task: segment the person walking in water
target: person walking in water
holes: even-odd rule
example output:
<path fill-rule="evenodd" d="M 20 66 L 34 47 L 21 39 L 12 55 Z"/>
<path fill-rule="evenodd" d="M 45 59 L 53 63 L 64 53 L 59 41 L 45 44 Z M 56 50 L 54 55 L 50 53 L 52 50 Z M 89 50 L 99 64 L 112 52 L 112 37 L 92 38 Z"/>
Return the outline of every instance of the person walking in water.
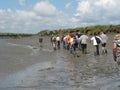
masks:
<path fill-rule="evenodd" d="M 57 44 L 57 48 L 60 49 L 60 40 L 61 40 L 59 35 L 57 35 L 56 40 Z"/>
<path fill-rule="evenodd" d="M 55 51 L 56 49 L 56 38 L 55 34 L 52 38 L 52 46 Z"/>
<path fill-rule="evenodd" d="M 74 35 L 71 35 L 70 42 L 69 40 L 70 46 L 70 53 L 74 53 L 75 50 L 74 45 Z"/>
<path fill-rule="evenodd" d="M 39 46 L 42 47 L 43 38 L 41 36 L 39 39 Z"/>
<path fill-rule="evenodd" d="M 95 55 L 99 55 L 99 45 L 101 41 L 101 39 L 95 32 L 94 35 L 90 40 L 91 43 L 92 41 L 93 45 L 94 47 L 95 45 L 96 50 L 94 54 Z"/>
<path fill-rule="evenodd" d="M 81 45 L 82 53 L 85 54 L 87 53 L 87 42 L 89 38 L 86 34 L 83 34 L 79 39 L 79 40 L 81 43 Z"/>
<path fill-rule="evenodd" d="M 113 45 L 113 58 L 116 63 L 117 61 L 118 69 L 118 74 L 120 77 L 120 29 L 118 32 L 119 34 L 118 34 L 114 36 Z"/>
<path fill-rule="evenodd" d="M 65 40 L 66 38 L 65 42 L 66 40 L 66 47 L 68 51 L 70 48 L 70 40 L 71 36 L 68 34 L 67 33 Z"/>
<path fill-rule="evenodd" d="M 102 49 L 102 54 L 106 53 L 107 55 L 107 51 L 106 46 L 108 40 L 108 36 L 103 32 L 102 31 L 100 35 L 101 39 L 101 43 Z"/>

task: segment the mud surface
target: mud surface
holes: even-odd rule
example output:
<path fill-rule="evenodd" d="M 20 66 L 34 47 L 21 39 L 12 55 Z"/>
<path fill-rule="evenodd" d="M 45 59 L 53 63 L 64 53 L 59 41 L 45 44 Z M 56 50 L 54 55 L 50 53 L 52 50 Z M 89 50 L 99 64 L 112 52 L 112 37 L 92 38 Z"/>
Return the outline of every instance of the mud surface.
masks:
<path fill-rule="evenodd" d="M 85 56 L 78 49 L 76 55 L 70 54 L 69 50 L 64 50 L 62 47 L 62 43 L 61 45 L 61 49 L 59 50 L 54 51 L 52 48 L 49 37 L 44 37 L 42 48 L 39 47 L 38 38 L 37 36 L 27 38 L 15 39 L 1 39 L 0 42 L 0 90 L 120 90 L 120 76 L 119 78 L 118 73 L 117 64 L 113 61 L 112 52 L 112 44 L 113 36 L 111 33 L 109 36 L 109 40 L 107 46 L 108 53 L 103 55 L 101 54 L 98 56 L 94 56 L 94 48 L 92 44 L 88 43 L 88 52 Z"/>

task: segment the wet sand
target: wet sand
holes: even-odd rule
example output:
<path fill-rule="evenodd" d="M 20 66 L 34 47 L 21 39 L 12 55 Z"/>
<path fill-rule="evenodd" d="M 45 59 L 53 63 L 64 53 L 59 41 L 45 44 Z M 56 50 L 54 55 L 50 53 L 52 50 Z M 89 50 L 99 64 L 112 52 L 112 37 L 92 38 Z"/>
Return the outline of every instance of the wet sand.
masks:
<path fill-rule="evenodd" d="M 71 54 L 68 50 L 64 50 L 61 44 L 61 49 L 59 50 L 54 51 L 52 48 L 49 37 L 44 37 L 43 43 L 43 47 L 41 49 L 39 46 L 38 40 L 38 36 L 16 39 L 1 39 L 0 42 L 0 90 L 120 90 L 120 79 L 116 72 L 118 72 L 117 65 L 113 60 L 112 53 L 112 40 L 113 36 L 111 33 L 109 36 L 109 41 L 107 45 L 108 54 L 98 56 L 94 56 L 94 47 L 89 42 L 88 47 L 88 54 L 84 55 L 78 50 L 77 51 L 77 55 L 75 56 Z"/>

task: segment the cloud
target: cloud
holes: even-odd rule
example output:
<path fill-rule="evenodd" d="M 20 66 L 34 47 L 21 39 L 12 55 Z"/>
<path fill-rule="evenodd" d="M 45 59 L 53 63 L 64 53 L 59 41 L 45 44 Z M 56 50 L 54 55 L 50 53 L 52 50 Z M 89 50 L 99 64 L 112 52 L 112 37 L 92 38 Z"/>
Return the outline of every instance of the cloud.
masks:
<path fill-rule="evenodd" d="M 71 13 L 67 14 L 67 12 L 63 11 L 57 9 L 57 6 L 53 5 L 49 0 L 43 0 L 31 6 L 26 9 L 10 9 L 12 8 L 4 9 L 0 9 L 0 32 L 11 32 L 30 33 L 36 33 L 42 30 L 48 29 L 49 30 L 53 30 L 57 29 L 68 28 L 84 26 L 88 25 L 105 24 L 119 24 L 120 22 L 120 16 L 119 11 L 120 13 L 120 8 L 118 7 L 120 4 L 119 0 L 77 0 L 78 2 L 76 10 L 72 15 Z M 73 7 L 72 6 L 74 2 L 74 0 L 72 0 L 72 4 L 71 2 L 66 3 L 66 8 L 68 9 L 72 7 L 72 8 L 73 11 L 75 7 Z"/>
<path fill-rule="evenodd" d="M 100 1 L 96 1 L 95 4 L 97 6 L 102 8 L 103 9 L 110 10 L 114 8 L 115 8 L 117 3 L 116 4 L 115 0 L 98 0 Z M 118 0 L 116 0 L 116 1 L 117 1 Z"/>
<path fill-rule="evenodd" d="M 36 13 L 42 16 L 54 16 L 57 12 L 56 6 L 55 8 L 53 5 L 46 1 L 42 1 L 38 3 L 33 7 L 35 8 L 33 8 Z"/>
<path fill-rule="evenodd" d="M 31 19 L 36 17 L 36 14 L 34 12 L 30 11 L 17 10 L 15 12 L 17 18 L 21 19 L 22 20 L 26 20 Z"/>
<path fill-rule="evenodd" d="M 72 2 L 70 2 L 66 4 L 65 7 L 68 11 L 69 10 L 72 8 L 71 3 Z"/>
<path fill-rule="evenodd" d="M 120 19 L 120 13 L 119 15 L 120 9 L 120 8 L 117 7 L 120 5 L 120 4 L 119 0 L 78 0 L 78 6 L 76 10 L 76 13 L 74 15 L 77 20 L 78 18 L 81 23 L 85 23 L 85 22 L 90 25 L 93 24 L 93 25 L 98 24 L 115 24 L 120 23 L 119 21 L 118 23 L 118 19 Z M 114 21 L 113 19 L 114 17 Z"/>
<path fill-rule="evenodd" d="M 78 5 L 77 12 L 76 16 L 78 16 L 86 14 L 90 12 L 91 11 L 90 7 L 90 3 L 87 1 L 81 1 L 83 2 L 79 2 Z"/>
<path fill-rule="evenodd" d="M 25 0 L 19 0 L 19 4 L 21 5 L 25 5 Z"/>
<path fill-rule="evenodd" d="M 68 25 L 73 26 L 73 23 L 68 23 L 71 22 L 72 22 L 69 16 L 60 11 L 57 10 L 55 6 L 54 6 L 50 3 L 46 1 L 43 1 L 36 3 L 31 9 L 27 10 L 11 9 L 4 10 L 2 8 L 0 11 L 0 30 L 3 32 L 14 32 L 18 33 L 16 32 L 24 33 L 22 32 L 27 33 L 36 33 L 42 30 L 48 29 L 49 30 L 53 30 L 63 28 L 69 27 L 70 26 Z"/>

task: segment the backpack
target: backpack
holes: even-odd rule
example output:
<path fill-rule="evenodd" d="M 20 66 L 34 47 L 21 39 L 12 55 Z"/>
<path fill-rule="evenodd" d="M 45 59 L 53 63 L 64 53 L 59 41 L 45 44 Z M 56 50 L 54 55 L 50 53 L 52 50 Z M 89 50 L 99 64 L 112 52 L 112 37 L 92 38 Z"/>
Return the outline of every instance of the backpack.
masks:
<path fill-rule="evenodd" d="M 120 40 L 116 40 L 117 47 L 120 47 Z"/>
<path fill-rule="evenodd" d="M 78 44 L 78 40 L 76 39 L 74 39 L 74 43 L 77 44 Z"/>
<path fill-rule="evenodd" d="M 56 42 L 56 37 L 53 37 L 52 40 L 54 42 Z"/>
<path fill-rule="evenodd" d="M 100 44 L 101 42 L 101 40 L 97 37 L 95 35 L 95 37 L 97 44 Z"/>

